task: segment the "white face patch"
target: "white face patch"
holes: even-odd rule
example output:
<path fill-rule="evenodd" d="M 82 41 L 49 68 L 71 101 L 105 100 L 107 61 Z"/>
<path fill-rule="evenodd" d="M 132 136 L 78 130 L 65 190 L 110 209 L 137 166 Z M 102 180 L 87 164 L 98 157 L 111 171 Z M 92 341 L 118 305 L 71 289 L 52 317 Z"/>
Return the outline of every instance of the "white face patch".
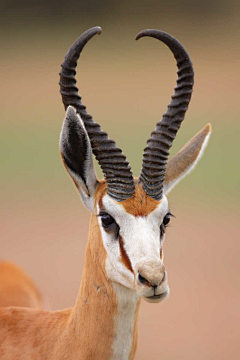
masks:
<path fill-rule="evenodd" d="M 121 255 L 119 239 L 112 234 L 106 232 L 102 224 L 100 215 L 98 219 L 102 237 L 103 243 L 107 253 L 106 265 L 106 269 L 108 276 L 111 280 L 131 289 L 135 289 L 140 295 L 148 297 L 154 295 L 154 291 L 152 287 L 139 285 L 138 277 L 140 273 L 152 283 L 161 283 L 158 279 L 164 266 L 160 257 L 161 242 L 160 241 L 160 227 L 163 221 L 164 216 L 168 213 L 168 202 L 165 196 L 155 210 L 151 212 L 148 216 L 134 216 L 126 211 L 122 205 L 114 200 L 109 195 L 105 195 L 102 200 L 105 211 L 114 218 L 119 227 L 119 234 L 123 241 L 125 252 L 130 261 L 131 265 L 133 271 L 129 270 L 123 262 Z M 157 290 L 160 295 L 163 291 L 163 287 Z M 165 285 L 164 291 L 167 289 Z M 100 210 L 98 207 L 98 214 Z"/>

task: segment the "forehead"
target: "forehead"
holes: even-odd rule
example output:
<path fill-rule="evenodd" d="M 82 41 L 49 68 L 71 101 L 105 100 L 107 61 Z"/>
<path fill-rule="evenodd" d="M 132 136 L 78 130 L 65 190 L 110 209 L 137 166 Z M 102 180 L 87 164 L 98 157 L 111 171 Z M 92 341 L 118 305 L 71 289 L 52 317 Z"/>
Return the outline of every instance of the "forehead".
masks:
<path fill-rule="evenodd" d="M 121 202 L 118 202 L 107 196 L 107 186 L 105 182 L 101 182 L 97 190 L 96 195 L 96 202 L 99 208 L 100 209 L 111 206 L 109 207 L 113 208 L 115 204 L 115 209 L 121 210 L 134 216 L 137 217 L 137 216 L 146 217 L 156 209 L 161 207 L 163 211 L 168 211 L 168 206 L 166 198 L 161 199 L 163 200 L 158 201 L 146 195 L 144 190 L 142 184 L 135 180 L 135 191 L 134 195 L 130 198 Z M 159 205 L 163 202 L 162 206 Z"/>

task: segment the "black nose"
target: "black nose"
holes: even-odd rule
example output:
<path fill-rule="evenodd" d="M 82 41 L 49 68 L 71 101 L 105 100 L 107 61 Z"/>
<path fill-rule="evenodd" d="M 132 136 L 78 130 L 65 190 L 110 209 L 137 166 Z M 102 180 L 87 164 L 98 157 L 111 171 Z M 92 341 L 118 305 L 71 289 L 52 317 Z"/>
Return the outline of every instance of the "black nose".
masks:
<path fill-rule="evenodd" d="M 138 279 L 141 284 L 148 286 L 154 287 L 157 285 L 153 284 L 152 284 L 145 278 L 139 273 L 138 275 Z"/>

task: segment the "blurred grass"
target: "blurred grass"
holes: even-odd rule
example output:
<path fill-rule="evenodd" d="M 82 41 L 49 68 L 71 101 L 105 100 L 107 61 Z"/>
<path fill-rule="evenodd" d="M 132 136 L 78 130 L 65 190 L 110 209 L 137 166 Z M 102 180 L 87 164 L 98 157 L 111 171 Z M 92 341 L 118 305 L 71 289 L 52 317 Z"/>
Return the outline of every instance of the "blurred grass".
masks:
<path fill-rule="evenodd" d="M 2 106 L 0 112 L 1 203 L 6 207 L 12 207 L 18 201 L 26 207 L 47 206 L 57 207 L 63 198 L 73 206 L 80 206 L 61 162 L 58 150 L 58 140 L 64 114 L 57 84 L 60 65 L 67 50 L 76 37 L 88 27 L 75 25 L 66 29 L 55 28 L 50 32 L 47 26 L 30 31 L 28 27 L 19 28 L 18 32 L 11 30 L 0 38 L 2 51 L 0 62 L 2 86 L 0 92 Z M 235 45 L 238 35 L 236 23 L 224 23 L 219 34 L 213 24 L 208 22 L 206 27 L 192 26 L 192 33 L 186 32 L 186 26 L 177 30 L 177 24 L 170 23 L 169 29 L 163 28 L 179 38 L 187 48 L 192 58 L 196 73 L 193 98 L 188 113 L 171 152 L 173 154 L 209 121 L 213 127 L 213 133 L 203 158 L 194 172 L 178 185 L 170 196 L 170 203 L 181 203 L 181 207 L 197 206 L 203 212 L 207 208 L 217 212 L 237 211 L 240 198 L 238 188 L 240 177 L 238 156 L 239 152 L 238 87 L 239 77 L 238 60 L 240 51 Z M 133 22 L 132 29 L 129 23 L 124 30 L 108 26 L 101 36 L 92 40 L 83 52 L 78 70 L 78 85 L 88 110 L 123 150 L 132 167 L 134 175 L 138 176 L 141 166 L 142 152 L 148 137 L 170 100 L 176 78 L 176 68 L 174 60 L 166 47 L 152 39 L 144 39 L 137 43 L 132 39 L 140 29 L 138 24 Z"/>

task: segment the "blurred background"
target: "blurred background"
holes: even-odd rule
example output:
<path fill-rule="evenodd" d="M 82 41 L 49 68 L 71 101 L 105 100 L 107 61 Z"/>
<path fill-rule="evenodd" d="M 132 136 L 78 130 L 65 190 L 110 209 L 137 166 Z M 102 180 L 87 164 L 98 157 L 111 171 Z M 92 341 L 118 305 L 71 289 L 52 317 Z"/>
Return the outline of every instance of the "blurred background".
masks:
<path fill-rule="evenodd" d="M 76 38 L 88 28 L 98 25 L 104 29 L 102 35 L 93 38 L 84 50 L 78 68 L 78 87 L 88 110 L 122 149 L 131 165 L 135 176 L 140 173 L 142 153 L 147 139 L 170 101 L 176 79 L 176 67 L 174 59 L 168 48 L 154 39 L 145 38 L 135 43 L 134 38 L 139 31 L 148 28 L 161 29 L 177 37 L 190 53 L 195 69 L 195 84 L 191 104 L 171 152 L 175 153 L 208 122 L 212 123 L 213 133 L 204 156 L 193 173 L 183 180 L 172 192 L 169 197 L 171 211 L 176 216 L 168 230 L 164 248 L 171 292 L 169 299 L 158 305 L 141 302 L 139 343 L 136 359 L 239 359 L 240 330 L 239 289 L 239 203 L 240 199 L 239 140 L 240 125 L 239 110 L 240 3 L 233 0 L 211 0 L 125 1 L 92 0 L 84 1 L 63 1 L 1 0 L 0 5 L 1 10 L 0 55 L 1 88 L 0 131 L 1 186 L 0 191 L 1 213 L 0 256 L 18 263 L 34 278 L 51 309 L 73 306 L 76 298 L 80 281 L 88 230 L 89 213 L 82 206 L 80 198 L 63 166 L 59 155 L 58 142 L 64 113 L 58 86 L 60 65 L 68 49 Z"/>

